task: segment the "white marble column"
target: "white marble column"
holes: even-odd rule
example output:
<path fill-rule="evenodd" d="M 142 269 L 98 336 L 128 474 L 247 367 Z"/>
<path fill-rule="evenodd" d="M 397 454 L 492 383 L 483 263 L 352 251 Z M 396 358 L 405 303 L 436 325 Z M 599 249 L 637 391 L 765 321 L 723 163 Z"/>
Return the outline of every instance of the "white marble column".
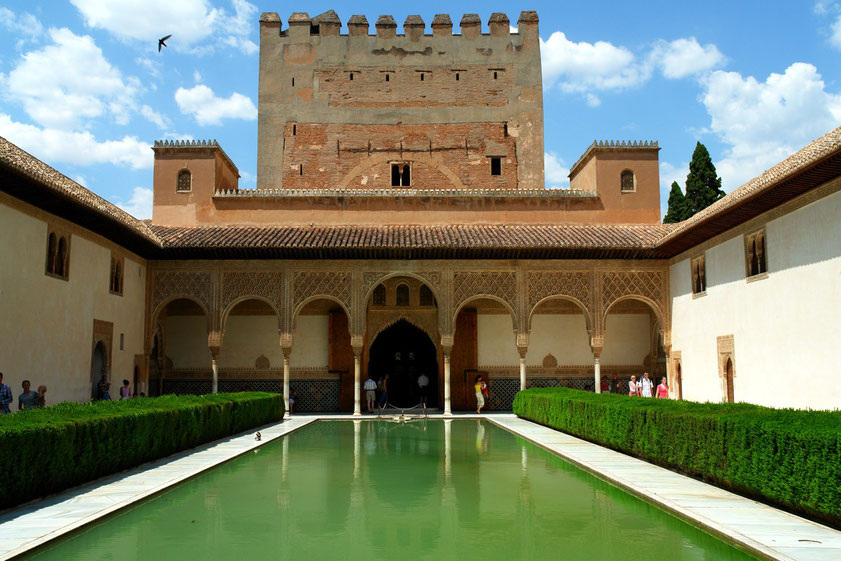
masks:
<path fill-rule="evenodd" d="M 212 386 L 211 393 L 215 394 L 218 393 L 218 369 L 216 356 L 215 353 L 212 357 L 211 368 L 212 366 Z"/>
<path fill-rule="evenodd" d="M 600 362 L 600 358 L 598 354 L 594 354 L 594 375 L 595 389 L 595 393 L 601 393 L 601 381 Z"/>
<path fill-rule="evenodd" d="M 289 418 L 291 416 L 289 410 L 290 384 L 290 365 L 289 352 L 284 348 L 283 357 L 283 393 L 285 408 L 285 418 Z"/>
<path fill-rule="evenodd" d="M 450 380 L 451 376 L 450 355 L 450 351 L 445 349 L 444 356 L 444 416 L 452 416 L 451 401 L 451 384 Z"/>
<path fill-rule="evenodd" d="M 353 416 L 361 416 L 361 366 L 360 362 L 361 348 L 359 352 L 354 348 L 354 407 Z"/>
<path fill-rule="evenodd" d="M 525 356 L 521 356 L 519 361 L 520 375 L 520 389 L 521 391 L 526 389 L 526 361 Z"/>

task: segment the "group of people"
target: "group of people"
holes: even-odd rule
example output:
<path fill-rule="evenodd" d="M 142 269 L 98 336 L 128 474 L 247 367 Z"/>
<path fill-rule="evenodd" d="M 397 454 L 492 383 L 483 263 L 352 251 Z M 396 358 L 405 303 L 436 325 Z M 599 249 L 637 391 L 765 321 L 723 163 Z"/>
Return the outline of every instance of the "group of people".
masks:
<path fill-rule="evenodd" d="M 669 389 L 667 377 L 663 377 L 660 384 L 655 387 L 654 382 L 646 371 L 638 381 L 636 376 L 632 375 L 628 384 L 628 395 L 641 397 L 669 399 Z M 607 383 L 603 378 L 602 387 L 602 392 L 621 393 L 621 382 L 617 379 L 617 374 L 613 374 L 612 379 Z"/>
<path fill-rule="evenodd" d="M 110 393 L 110 383 L 107 378 L 107 375 L 103 375 L 97 385 L 96 400 L 112 400 Z M 128 380 L 124 378 L 123 384 L 120 388 L 120 400 L 128 399 L 132 397 L 130 390 L 130 384 Z"/>
<path fill-rule="evenodd" d="M 31 384 L 29 380 L 22 381 L 22 388 L 23 392 L 18 396 L 18 410 L 21 411 L 26 409 L 41 408 L 46 407 L 45 394 L 48 388 L 44 385 L 40 385 L 37 391 L 31 390 Z M 0 414 L 8 414 L 12 412 L 12 406 L 14 399 L 11 388 L 3 382 L 3 373 L 0 371 Z"/>
<path fill-rule="evenodd" d="M 370 414 L 377 407 L 381 409 L 385 408 L 388 403 L 388 387 L 390 374 L 386 374 L 375 380 L 369 377 L 363 385 L 366 395 L 366 409 Z M 418 395 L 420 399 L 420 403 L 425 410 L 427 406 L 428 392 L 430 381 L 428 376 L 424 373 L 421 373 L 416 380 L 416 387 Z"/>

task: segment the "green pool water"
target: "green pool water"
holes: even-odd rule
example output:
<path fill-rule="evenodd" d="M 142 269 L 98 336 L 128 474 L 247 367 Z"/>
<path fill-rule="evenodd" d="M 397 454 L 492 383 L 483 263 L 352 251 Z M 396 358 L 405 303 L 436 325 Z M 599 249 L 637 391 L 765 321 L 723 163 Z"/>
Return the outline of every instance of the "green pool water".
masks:
<path fill-rule="evenodd" d="M 37 552 L 28 559 L 183 561 L 212 559 L 253 560 L 343 561 L 428 559 L 437 561 L 502 560 L 739 560 L 753 557 L 676 518 L 604 482 L 487 421 L 472 420 L 394 422 L 390 421 L 320 421 L 205 473 Z"/>

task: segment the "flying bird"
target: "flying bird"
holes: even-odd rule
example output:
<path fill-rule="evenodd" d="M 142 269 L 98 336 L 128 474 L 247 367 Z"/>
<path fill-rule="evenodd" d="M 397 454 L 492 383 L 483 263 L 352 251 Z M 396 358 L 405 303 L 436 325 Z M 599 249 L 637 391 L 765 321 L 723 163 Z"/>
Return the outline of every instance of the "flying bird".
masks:
<path fill-rule="evenodd" d="M 161 52 L 162 47 L 166 47 L 167 46 L 165 42 L 165 41 L 169 39 L 172 35 L 171 34 L 159 39 L 158 44 L 158 52 Z"/>

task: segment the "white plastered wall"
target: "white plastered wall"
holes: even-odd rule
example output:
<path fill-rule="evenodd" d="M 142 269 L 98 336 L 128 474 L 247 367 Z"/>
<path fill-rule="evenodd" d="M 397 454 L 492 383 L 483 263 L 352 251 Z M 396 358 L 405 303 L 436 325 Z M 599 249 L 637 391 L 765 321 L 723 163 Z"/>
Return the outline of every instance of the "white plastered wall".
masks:
<path fill-rule="evenodd" d="M 706 251 L 706 295 L 692 299 L 690 273 L 690 255 L 674 264 L 670 270 L 672 306 L 672 350 L 681 352 L 683 398 L 700 401 L 722 401 L 725 392 L 717 361 L 717 336 L 734 335 L 734 396 L 736 400 L 771 406 L 824 409 L 838 408 L 841 403 L 841 390 L 837 370 L 841 336 L 838 326 L 841 299 L 841 193 L 835 193 L 766 224 L 768 277 L 750 282 L 746 281 L 743 235 L 737 235 Z"/>
<path fill-rule="evenodd" d="M 652 339 L 652 328 L 649 314 L 614 314 L 607 314 L 605 325 L 605 333 L 604 346 L 600 358 L 602 365 L 642 365 L 645 358 L 651 353 Z"/>
<path fill-rule="evenodd" d="M 47 405 L 65 401 L 89 401 L 91 393 L 91 368 L 94 319 L 113 323 L 111 379 L 113 398 L 122 379 L 133 380 L 135 354 L 142 354 L 145 306 L 146 264 L 144 260 L 125 254 L 123 296 L 111 294 L 109 288 L 112 247 L 92 233 L 78 234 L 80 230 L 63 222 L 65 230 L 71 232 L 69 268 L 69 281 L 46 276 L 45 271 L 48 225 L 44 220 L 0 202 L 0 333 L 0 369 L 5 375 L 4 383 L 11 386 L 16 402 L 23 379 L 30 379 L 33 389 L 42 384 L 48 386 Z M 121 332 L 124 336 L 123 351 L 119 345 Z"/>
<path fill-rule="evenodd" d="M 210 372 L 212 358 L 208 344 L 207 318 L 203 315 L 177 316 L 173 315 L 166 318 L 166 355 L 172 362 L 172 369 L 205 369 Z"/>

